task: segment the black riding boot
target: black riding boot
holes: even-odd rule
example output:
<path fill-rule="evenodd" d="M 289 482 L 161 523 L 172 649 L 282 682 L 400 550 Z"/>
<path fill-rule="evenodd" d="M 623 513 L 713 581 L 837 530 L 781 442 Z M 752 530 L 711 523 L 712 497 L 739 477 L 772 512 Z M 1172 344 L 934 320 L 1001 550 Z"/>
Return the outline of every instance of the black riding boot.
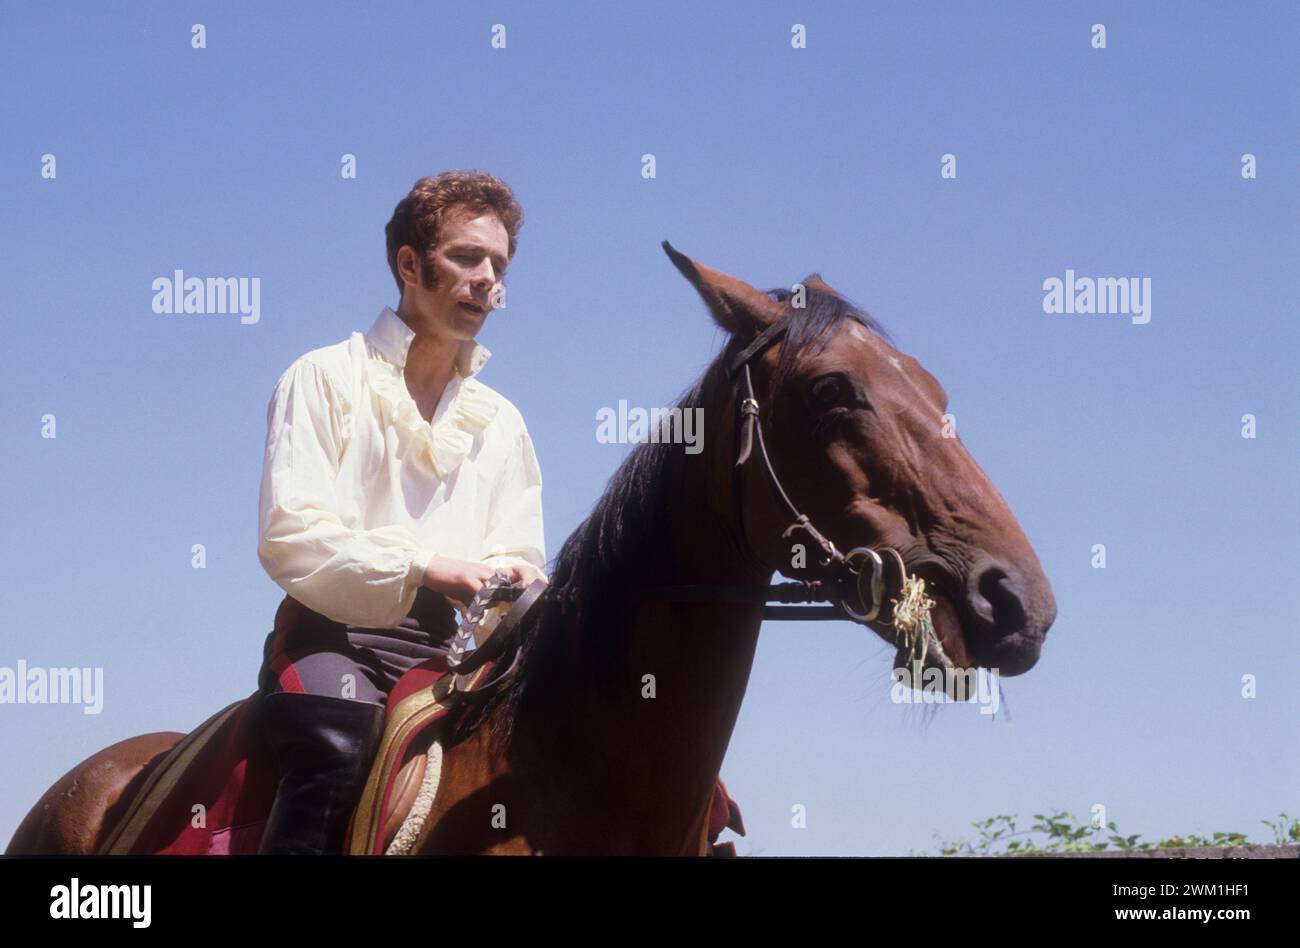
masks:
<path fill-rule="evenodd" d="M 365 784 L 383 733 L 385 707 L 369 702 L 302 693 L 279 692 L 259 697 L 263 734 L 281 773 L 278 791 L 266 823 L 259 854 L 337 854 L 343 851 L 346 826 Z"/>

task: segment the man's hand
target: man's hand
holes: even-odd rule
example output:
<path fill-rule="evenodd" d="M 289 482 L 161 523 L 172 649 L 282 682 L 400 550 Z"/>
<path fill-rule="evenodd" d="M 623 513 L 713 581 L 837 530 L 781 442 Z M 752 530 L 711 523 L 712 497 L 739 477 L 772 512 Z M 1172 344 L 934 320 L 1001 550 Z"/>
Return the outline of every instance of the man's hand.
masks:
<path fill-rule="evenodd" d="M 451 599 L 465 609 L 484 584 L 497 571 L 482 562 L 463 561 L 434 554 L 427 566 L 423 578 L 423 585 Z"/>
<path fill-rule="evenodd" d="M 539 569 L 531 564 L 526 563 L 500 567 L 500 571 L 508 576 L 512 583 L 521 583 L 525 589 L 536 580 L 541 579 L 545 581 L 545 577 Z"/>

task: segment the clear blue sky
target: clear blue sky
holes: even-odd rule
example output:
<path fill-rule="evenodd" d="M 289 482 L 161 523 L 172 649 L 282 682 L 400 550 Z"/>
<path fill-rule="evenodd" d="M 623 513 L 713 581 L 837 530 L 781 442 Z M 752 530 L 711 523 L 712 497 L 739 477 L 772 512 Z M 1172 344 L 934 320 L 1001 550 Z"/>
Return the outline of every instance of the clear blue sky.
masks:
<path fill-rule="evenodd" d="M 1123 831 L 1148 837 L 1226 829 L 1267 837 L 1259 819 L 1300 813 L 1297 548 L 1300 385 L 1297 381 L 1297 6 L 1287 3 L 655 4 L 496 4 L 485 9 L 427 4 L 8 4 L 0 15 L 0 241 L 8 341 L 0 352 L 4 489 L 0 665 L 103 666 L 106 707 L 0 705 L 0 840 L 58 775 L 99 748 L 147 730 L 186 730 L 254 688 L 262 643 L 282 594 L 256 560 L 258 487 L 268 399 L 277 376 L 298 354 L 364 329 L 395 296 L 381 233 L 395 203 L 421 175 L 479 166 L 507 179 L 526 208 L 508 304 L 479 337 L 495 353 L 483 377 L 524 412 L 542 463 L 549 556 L 581 519 L 629 448 L 595 440 L 598 407 L 669 404 L 717 352 L 722 339 L 658 241 L 762 286 L 787 285 L 814 270 L 871 311 L 947 387 L 964 441 L 1015 510 L 1054 584 L 1060 612 L 1036 669 L 1005 684 L 1011 723 L 951 705 L 931 716 L 889 703 L 889 648 L 850 623 L 768 624 L 723 772 L 749 824 L 741 854 L 903 854 L 961 834 L 986 815 L 1105 806 Z M 1152 321 L 1044 314 L 1042 281 L 1070 268 L 1082 275 L 1151 277 Z M 153 314 L 151 281 L 172 272 L 261 277 L 261 320 Z M 808 49 L 790 48 L 791 24 L 807 24 Z M 942 154 L 958 156 L 958 179 L 939 178 Z M 1244 152 L 1258 156 L 1258 180 L 1239 176 Z M 340 179 L 342 154 L 357 155 L 358 179 Z M 640 155 L 656 154 L 658 179 L 641 178 Z M 194 22 L 207 25 L 207 50 L 189 47 Z M 1108 569 L 1090 568 L 1093 544 L 1107 544 Z M 1240 438 L 1242 414 L 1258 416 L 1258 438 Z M 1108 49 L 1090 48 L 1094 22 L 1108 27 Z M 507 49 L 489 48 L 489 29 L 506 24 Z M 57 156 L 57 180 L 40 178 L 42 154 Z M 190 568 L 192 544 L 207 545 L 207 569 Z M 1242 674 L 1258 676 L 1258 698 L 1240 697 Z M 57 415 L 57 440 L 39 437 L 44 414 Z M 807 806 L 807 829 L 790 827 L 792 805 Z"/>

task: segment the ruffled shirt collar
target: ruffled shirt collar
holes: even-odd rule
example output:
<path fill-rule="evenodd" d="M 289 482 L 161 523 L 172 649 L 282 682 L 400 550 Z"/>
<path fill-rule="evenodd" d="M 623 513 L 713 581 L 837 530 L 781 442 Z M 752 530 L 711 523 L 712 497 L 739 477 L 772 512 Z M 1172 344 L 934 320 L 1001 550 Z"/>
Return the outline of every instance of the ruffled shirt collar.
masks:
<path fill-rule="evenodd" d="M 366 335 L 367 339 L 387 358 L 399 368 L 404 368 L 415 333 L 390 307 L 385 306 Z M 463 377 L 472 377 L 478 374 L 491 356 L 491 351 L 474 339 L 462 341 L 454 361 L 457 373 Z"/>
<path fill-rule="evenodd" d="M 422 443 L 423 449 L 418 454 L 439 478 L 445 477 L 457 468 L 472 448 L 476 436 L 495 416 L 499 407 L 484 385 L 474 378 L 490 358 L 490 350 L 474 340 L 463 341 L 455 358 L 456 377 L 449 382 L 451 401 L 431 424 L 422 417 L 406 385 L 403 369 L 415 334 L 390 307 L 384 307 L 365 338 L 383 358 L 367 358 L 367 374 L 371 387 L 378 395 L 392 424 L 400 431 Z"/>

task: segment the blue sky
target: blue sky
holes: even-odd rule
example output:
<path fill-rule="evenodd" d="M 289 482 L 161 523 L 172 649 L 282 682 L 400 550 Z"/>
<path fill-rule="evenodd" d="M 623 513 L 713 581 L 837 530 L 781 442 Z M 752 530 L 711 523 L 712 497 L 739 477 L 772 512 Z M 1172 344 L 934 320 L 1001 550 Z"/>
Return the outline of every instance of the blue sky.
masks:
<path fill-rule="evenodd" d="M 584 516 L 629 447 L 595 440 L 599 407 L 670 404 L 717 352 L 723 340 L 658 241 L 766 288 L 816 272 L 875 315 L 947 388 L 964 442 L 1018 515 L 1054 586 L 1060 613 L 1035 670 L 1004 683 L 1011 721 L 948 705 L 931 715 L 889 702 L 889 648 L 850 623 L 767 624 L 723 772 L 749 826 L 740 853 L 901 855 L 965 833 L 974 819 L 1103 805 L 1123 832 L 1157 836 L 1231 829 L 1267 839 L 1259 820 L 1300 811 L 1296 754 L 1300 396 L 1295 262 L 1300 243 L 1294 5 L 1266 3 L 603 4 L 357 5 L 9 4 L 0 15 L 0 202 L 9 343 L 0 352 L 5 495 L 0 666 L 103 666 L 105 711 L 86 716 L 78 706 L 0 705 L 0 740 L 12 763 L 0 784 L 0 837 L 5 840 L 49 783 L 90 753 L 135 733 L 188 729 L 254 688 L 262 642 L 282 594 L 257 563 L 257 501 L 267 402 L 278 375 L 298 354 L 364 329 L 397 297 L 384 256 L 383 223 L 416 178 L 450 168 L 484 167 L 508 181 L 526 209 L 508 300 L 479 337 L 495 353 L 483 377 L 524 412 L 543 468 L 548 556 Z M 179 267 L 192 274 L 261 277 L 261 320 L 153 314 L 151 282 Z M 1043 282 L 1066 273 L 1152 279 L 1152 320 L 1043 313 Z M 791 24 L 807 24 L 807 49 L 790 48 Z M 190 48 L 191 24 L 207 25 L 207 49 Z M 491 24 L 506 24 L 507 49 L 489 47 Z M 957 155 L 958 178 L 940 179 L 942 154 Z M 357 155 L 357 179 L 339 177 L 342 154 Z M 1107 49 L 1090 47 L 1091 24 L 1106 24 Z M 207 569 L 190 568 L 192 544 L 206 544 Z M 1242 154 L 1257 156 L 1258 178 L 1242 180 Z M 57 156 L 57 179 L 41 179 L 43 154 Z M 642 154 L 657 156 L 657 178 L 641 178 Z M 57 416 L 57 439 L 40 437 L 44 414 Z M 1257 438 L 1240 437 L 1244 413 L 1257 416 Z M 1095 543 L 1107 545 L 1107 569 L 1090 566 Z M 1257 676 L 1257 698 L 1240 696 L 1245 674 Z M 795 804 L 807 807 L 807 828 L 790 826 Z"/>

